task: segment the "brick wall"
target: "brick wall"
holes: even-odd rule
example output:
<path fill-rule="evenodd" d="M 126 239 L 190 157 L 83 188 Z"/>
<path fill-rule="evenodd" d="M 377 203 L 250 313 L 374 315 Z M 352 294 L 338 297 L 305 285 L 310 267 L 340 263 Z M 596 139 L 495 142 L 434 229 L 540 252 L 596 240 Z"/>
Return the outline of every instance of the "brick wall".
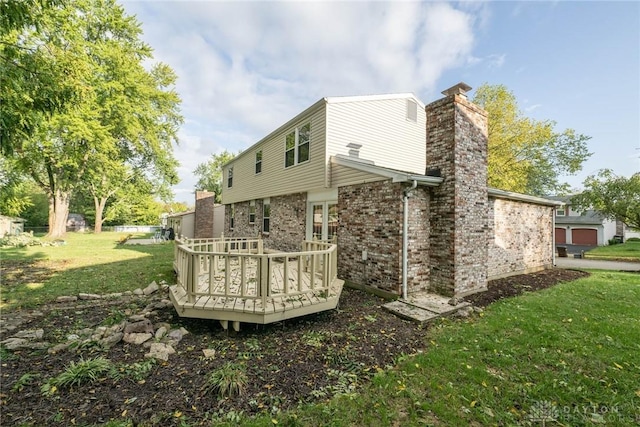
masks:
<path fill-rule="evenodd" d="M 400 292 L 401 275 L 402 185 L 380 181 L 338 188 L 339 225 L 338 230 L 338 277 L 356 283 L 396 294 Z M 363 251 L 367 252 L 367 259 L 363 260 Z"/>
<path fill-rule="evenodd" d="M 409 201 L 408 232 L 408 258 L 407 289 L 409 294 L 414 292 L 429 290 L 430 270 L 429 254 L 430 250 L 430 227 L 429 208 L 430 192 L 427 188 L 419 187 L 412 191 Z"/>
<path fill-rule="evenodd" d="M 431 226 L 430 245 L 431 290 L 444 295 L 465 295 L 486 289 L 487 279 L 487 261 L 488 251 L 486 242 L 488 230 L 487 157 L 487 113 L 468 101 L 465 95 L 450 95 L 427 106 L 427 168 L 439 168 L 444 179 L 443 184 L 434 189 L 430 209 Z"/>
<path fill-rule="evenodd" d="M 270 198 L 271 211 L 270 216 L 270 230 L 269 234 L 263 234 L 263 199 L 255 200 L 255 208 L 256 218 L 253 224 L 249 224 L 249 201 L 233 204 L 235 210 L 234 229 L 230 230 L 231 204 L 225 206 L 225 218 L 224 233 L 225 237 L 256 237 L 262 234 L 266 248 L 271 249 L 294 252 L 300 251 L 302 242 L 305 238 L 306 232 L 306 193 L 298 193 L 284 196 Z"/>
<path fill-rule="evenodd" d="M 214 212 L 215 200 L 215 195 L 213 192 L 201 191 L 196 191 L 195 211 L 194 234 L 194 238 L 209 238 L 213 237 Z"/>
<path fill-rule="evenodd" d="M 489 197 L 490 229 L 488 240 L 489 255 L 488 272 L 489 277 L 494 278 L 517 274 L 526 273 L 552 267 L 553 250 L 552 245 L 552 224 L 553 208 L 524 202 L 501 199 Z"/>

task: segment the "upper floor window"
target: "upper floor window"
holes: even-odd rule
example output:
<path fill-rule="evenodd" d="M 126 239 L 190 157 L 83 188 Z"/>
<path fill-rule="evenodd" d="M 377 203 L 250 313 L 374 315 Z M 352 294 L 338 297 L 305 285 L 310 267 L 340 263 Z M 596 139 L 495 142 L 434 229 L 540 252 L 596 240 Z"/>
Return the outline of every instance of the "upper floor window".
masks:
<path fill-rule="evenodd" d="M 261 173 L 262 167 L 262 150 L 260 150 L 256 152 L 255 157 L 255 173 L 257 174 Z"/>
<path fill-rule="evenodd" d="M 230 188 L 232 187 L 233 183 L 233 167 L 230 167 L 228 170 L 227 183 L 227 187 Z"/>
<path fill-rule="evenodd" d="M 559 206 L 556 210 L 556 216 L 564 216 L 566 215 L 566 211 L 564 206 L 560 207 Z"/>
<path fill-rule="evenodd" d="M 256 205 L 255 200 L 251 200 L 249 206 L 249 223 L 254 225 L 255 221 Z"/>
<path fill-rule="evenodd" d="M 293 166 L 305 162 L 309 160 L 310 144 L 310 123 L 304 124 L 304 126 L 297 128 L 286 136 L 285 147 L 285 167 Z"/>

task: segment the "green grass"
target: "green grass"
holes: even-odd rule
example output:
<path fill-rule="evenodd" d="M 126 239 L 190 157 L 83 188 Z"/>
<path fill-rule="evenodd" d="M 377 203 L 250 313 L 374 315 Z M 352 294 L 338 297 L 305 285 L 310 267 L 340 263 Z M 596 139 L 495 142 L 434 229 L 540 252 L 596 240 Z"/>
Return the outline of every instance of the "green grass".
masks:
<path fill-rule="evenodd" d="M 76 295 L 80 293 L 95 293 L 102 294 L 125 291 L 147 286 L 152 281 L 166 280 L 169 284 L 174 282 L 172 266 L 173 254 L 173 243 L 149 245 L 118 245 L 117 242 L 129 233 L 104 232 L 100 234 L 82 233 L 68 233 L 64 238 L 66 244 L 58 246 L 33 246 L 22 248 L 0 248 L 0 257 L 3 263 L 2 280 L 2 308 L 31 307 L 54 300 L 60 295 Z M 17 262 L 21 264 L 19 269 L 3 268 Z"/>
<path fill-rule="evenodd" d="M 612 259 L 630 261 L 636 261 L 640 262 L 640 241 L 630 241 L 622 244 L 618 244 L 598 247 L 586 253 L 586 258 L 597 259 Z"/>
<path fill-rule="evenodd" d="M 490 425 L 553 425 L 587 426 L 596 425 L 621 426 L 636 425 L 640 420 L 640 275 L 632 273 L 601 272 L 581 280 L 494 304 L 481 316 L 465 321 L 444 320 L 434 327 L 428 350 L 421 354 L 407 357 L 393 370 L 380 372 L 361 393 L 334 399 L 325 404 L 306 406 L 292 412 L 246 420 L 248 425 L 328 425 L 339 426 L 362 425 L 429 425 L 442 426 L 465 425 L 479 426 Z"/>

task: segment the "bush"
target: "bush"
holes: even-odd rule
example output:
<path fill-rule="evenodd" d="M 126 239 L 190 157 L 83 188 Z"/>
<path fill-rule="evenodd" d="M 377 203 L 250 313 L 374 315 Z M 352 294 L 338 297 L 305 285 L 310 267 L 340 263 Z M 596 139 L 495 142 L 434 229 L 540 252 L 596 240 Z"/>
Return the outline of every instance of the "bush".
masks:
<path fill-rule="evenodd" d="M 625 240 L 628 242 L 640 242 L 640 238 L 636 237 L 632 237 Z"/>
<path fill-rule="evenodd" d="M 245 367 L 244 365 L 232 362 L 228 362 L 220 368 L 210 373 L 207 378 L 207 389 L 215 391 L 222 398 L 237 396 L 243 392 L 247 385 L 248 380 Z"/>
<path fill-rule="evenodd" d="M 27 233 L 22 233 L 18 235 L 8 235 L 0 239 L 0 247 L 15 247 L 20 248 L 30 246 L 49 246 L 53 245 L 52 243 L 45 241 L 33 236 L 33 231 L 31 231 Z"/>

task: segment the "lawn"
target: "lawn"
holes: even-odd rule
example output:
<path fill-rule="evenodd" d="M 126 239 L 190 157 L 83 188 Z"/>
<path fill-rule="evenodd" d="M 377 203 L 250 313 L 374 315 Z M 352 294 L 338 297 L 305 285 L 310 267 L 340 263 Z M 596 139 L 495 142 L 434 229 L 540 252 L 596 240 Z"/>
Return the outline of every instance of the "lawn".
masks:
<path fill-rule="evenodd" d="M 21 248 L 0 248 L 2 287 L 2 301 L 0 308 L 33 307 L 53 300 L 59 295 L 76 295 L 80 293 L 97 293 L 102 294 L 125 291 L 147 286 L 150 282 L 163 280 L 173 283 L 172 261 L 173 257 L 173 243 L 149 245 L 122 245 L 117 243 L 129 234 L 127 233 L 104 232 L 99 234 L 85 233 L 66 233 L 63 244 L 56 246 L 29 246 Z"/>
<path fill-rule="evenodd" d="M 267 412 L 251 417 L 227 409 L 214 420 L 221 425 L 233 413 L 233 423 L 258 426 L 287 425 L 311 426 L 394 425 L 519 425 L 624 426 L 640 424 L 640 274 L 594 270 L 589 277 L 499 301 L 467 319 L 442 319 L 412 335 L 417 354 L 401 354 L 393 367 L 381 363 L 374 369 L 349 371 L 348 384 L 359 384 L 357 390 L 347 386 L 343 395 L 313 403 L 302 403 L 287 409 L 279 409 L 283 402 L 264 404 Z M 131 426 L 134 400 L 140 403 L 139 413 L 154 402 L 153 390 L 181 390 L 164 396 L 167 414 L 158 414 L 166 425 L 211 425 L 215 409 L 233 407 L 234 400 L 206 401 L 212 412 L 202 413 L 205 400 L 182 409 L 174 405 L 183 395 L 188 403 L 202 380 L 202 364 L 245 363 L 253 373 L 263 375 L 267 386 L 248 384 L 261 391 L 242 396 L 260 403 L 280 385 L 271 379 L 284 371 L 294 379 L 313 370 L 300 368 L 303 363 L 316 360 L 317 378 L 327 380 L 324 370 L 330 365 L 336 373 L 346 369 L 344 363 L 356 357 L 337 344 L 356 336 L 355 327 L 362 336 L 348 345 L 365 356 L 370 343 L 390 349 L 406 344 L 397 331 L 390 333 L 392 318 L 381 330 L 382 320 L 389 316 L 376 303 L 368 305 L 366 317 L 359 312 L 353 319 L 346 300 L 343 309 L 258 332 L 245 331 L 236 337 L 225 336 L 217 325 L 176 318 L 172 307 L 160 313 L 170 323 L 182 321 L 192 333 L 169 363 L 154 367 L 146 383 L 152 389 L 143 391 L 145 381 L 131 384 L 102 377 L 96 384 L 64 392 L 77 398 L 69 409 L 64 406 L 64 395 L 47 400 L 38 393 L 39 382 L 9 394 L 5 388 L 21 389 L 11 382 L 2 388 L 4 398 L 26 397 L 43 405 L 56 405 L 59 415 L 72 414 L 80 401 L 105 383 L 113 395 L 110 401 L 116 413 L 107 426 Z M 6 308 L 35 307 L 58 296 L 86 292 L 120 292 L 146 286 L 151 280 L 172 282 L 172 244 L 129 246 L 116 244 L 123 234 L 106 233 L 99 235 L 69 234 L 65 246 L 2 249 L 2 298 Z M 50 368 L 47 354 L 27 353 L 7 362 L 18 364 L 22 359 L 42 382 L 62 369 L 62 363 Z M 277 369 L 262 372 L 260 367 L 270 359 L 259 353 L 274 346 L 274 336 L 283 336 L 277 347 L 279 354 L 295 354 L 288 345 L 320 351 L 299 360 L 279 356 Z M 125 346 L 106 354 L 111 360 L 136 361 L 142 355 Z M 72 323 L 96 310 L 79 309 L 59 321 Z M 314 330 L 330 324 L 319 319 L 340 318 L 332 333 Z M 217 357 L 210 361 L 202 359 L 201 348 L 217 348 Z M 46 333 L 66 335 L 70 331 L 54 329 Z M 117 395 L 133 387 L 138 390 L 137 394 Z M 121 313 L 117 308 L 104 307 L 108 313 Z M 172 379 L 170 385 L 162 386 L 164 377 Z M 293 362 L 295 372 L 285 371 Z M 76 418 L 62 418 L 57 425 Z M 338 326 L 350 327 L 337 333 Z M 357 291 L 349 291 L 356 300 Z M 17 365 L 3 374 L 11 374 Z M 34 371 L 43 365 L 43 373 Z"/>
<path fill-rule="evenodd" d="M 616 260 L 640 262 L 640 241 L 627 241 L 626 243 L 598 247 L 586 253 L 586 258 L 595 259 L 614 259 Z"/>
<path fill-rule="evenodd" d="M 431 332 L 428 349 L 421 354 L 406 357 L 394 370 L 380 372 L 360 394 L 332 400 L 325 405 L 313 405 L 275 418 L 267 417 L 253 420 L 250 425 L 268 426 L 273 423 L 305 425 L 433 425 L 437 426 L 476 425 L 554 425 L 589 426 L 593 425 L 626 426 L 640 424 L 640 298 L 640 275 L 632 273 L 594 272 L 590 277 L 492 304 L 480 317 L 465 321 L 444 320 Z"/>

